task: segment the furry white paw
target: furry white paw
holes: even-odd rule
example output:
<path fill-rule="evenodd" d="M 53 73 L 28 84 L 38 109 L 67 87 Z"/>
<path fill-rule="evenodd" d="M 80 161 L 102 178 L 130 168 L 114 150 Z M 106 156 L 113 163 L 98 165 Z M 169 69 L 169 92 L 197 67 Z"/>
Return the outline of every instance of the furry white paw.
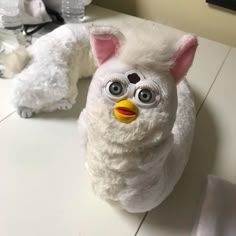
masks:
<path fill-rule="evenodd" d="M 56 108 L 59 110 L 68 110 L 72 108 L 72 104 L 67 100 L 60 100 L 62 101 L 58 101 L 56 105 Z"/>
<path fill-rule="evenodd" d="M 31 118 L 33 114 L 33 112 L 31 108 L 22 107 L 18 107 L 20 108 L 17 108 L 17 112 L 21 118 Z"/>

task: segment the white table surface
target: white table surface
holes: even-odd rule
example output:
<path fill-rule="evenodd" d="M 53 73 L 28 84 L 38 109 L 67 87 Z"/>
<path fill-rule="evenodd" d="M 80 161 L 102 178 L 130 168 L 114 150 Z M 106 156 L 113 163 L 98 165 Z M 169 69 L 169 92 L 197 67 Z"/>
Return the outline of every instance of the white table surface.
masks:
<path fill-rule="evenodd" d="M 236 114 L 235 110 L 236 104 L 235 81 L 236 67 L 236 50 L 225 45 L 199 37 L 199 46 L 194 64 L 187 76 L 196 97 L 198 111 L 196 132 L 189 163 L 180 181 L 174 191 L 166 201 L 157 208 L 149 213 L 142 223 L 145 214 L 130 214 L 116 209 L 103 202 L 94 195 L 90 188 L 84 168 L 84 161 L 82 155 L 77 149 L 78 137 L 76 121 L 85 102 L 89 81 L 80 81 L 78 102 L 71 111 L 45 114 L 26 120 L 19 118 L 10 104 L 9 97 L 11 86 L 11 80 L 0 80 L 0 236 L 109 236 L 132 236 L 136 235 L 141 236 L 168 235 L 179 236 L 190 235 L 198 207 L 200 197 L 207 174 L 212 173 L 236 183 L 236 147 L 235 143 L 236 137 Z M 88 7 L 89 23 L 94 22 L 98 24 L 115 24 L 125 31 L 132 27 L 149 26 L 154 24 L 161 29 L 166 27 L 152 22 L 93 6 Z M 176 34 L 182 33 L 176 30 Z"/>

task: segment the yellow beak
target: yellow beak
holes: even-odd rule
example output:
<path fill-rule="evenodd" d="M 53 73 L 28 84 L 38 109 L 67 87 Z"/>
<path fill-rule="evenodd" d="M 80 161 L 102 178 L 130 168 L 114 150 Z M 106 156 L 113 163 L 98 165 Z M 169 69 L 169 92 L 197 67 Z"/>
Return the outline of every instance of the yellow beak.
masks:
<path fill-rule="evenodd" d="M 137 118 L 138 114 L 138 109 L 131 101 L 127 100 L 121 100 L 115 104 L 114 111 L 114 116 L 121 122 L 125 123 L 129 123 L 133 121 Z"/>

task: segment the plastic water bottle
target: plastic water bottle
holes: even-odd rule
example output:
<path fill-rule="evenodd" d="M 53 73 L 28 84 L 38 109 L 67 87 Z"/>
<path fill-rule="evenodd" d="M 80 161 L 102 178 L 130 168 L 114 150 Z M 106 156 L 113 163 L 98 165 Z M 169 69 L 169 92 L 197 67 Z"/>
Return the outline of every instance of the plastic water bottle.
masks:
<path fill-rule="evenodd" d="M 61 0 L 61 7 L 62 15 L 66 23 L 79 23 L 84 21 L 85 15 L 85 7 L 84 0 Z"/>

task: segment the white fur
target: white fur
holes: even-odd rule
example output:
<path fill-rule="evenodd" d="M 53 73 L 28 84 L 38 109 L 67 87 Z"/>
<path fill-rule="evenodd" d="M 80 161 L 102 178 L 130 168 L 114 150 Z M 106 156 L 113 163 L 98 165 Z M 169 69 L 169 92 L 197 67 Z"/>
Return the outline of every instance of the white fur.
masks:
<path fill-rule="evenodd" d="M 79 121 L 79 126 L 82 152 L 86 154 L 86 165 L 95 193 L 105 200 L 130 212 L 144 212 L 152 209 L 159 205 L 171 192 L 179 179 L 187 162 L 192 140 L 195 123 L 195 105 L 187 82 L 184 80 L 177 85 L 171 74 L 170 70 L 174 62 L 174 55 L 180 44 L 186 37 L 174 42 L 172 37 L 154 39 L 149 35 L 132 38 L 132 33 L 120 50 L 119 54 L 112 57 L 98 68 L 91 83 L 88 94 L 86 107 L 81 114 Z M 114 74 L 118 76 L 122 74 L 121 79 L 127 72 L 136 70 L 143 75 L 146 81 L 155 82 L 161 90 L 161 100 L 155 107 L 145 108 L 136 103 L 139 110 L 139 116 L 129 124 L 122 123 L 115 118 L 113 112 L 115 102 L 108 99 L 103 91 L 107 80 Z M 128 92 L 125 98 L 135 102 L 134 94 Z M 128 86 L 140 86 L 137 84 Z"/>
<path fill-rule="evenodd" d="M 120 56 L 121 60 L 128 64 L 135 65 L 140 65 L 151 68 L 157 68 L 160 70 L 167 70 L 171 67 L 172 63 L 171 58 L 173 54 L 173 49 L 170 48 L 168 44 L 158 41 L 147 40 L 147 41 L 141 37 L 137 36 L 138 37 L 133 37 L 133 39 L 127 41 L 127 44 L 125 44 L 122 51 Z"/>
<path fill-rule="evenodd" d="M 4 69 L 3 73 L 5 78 L 9 79 L 13 77 L 14 77 L 14 75 L 22 71 L 23 69 L 30 60 L 31 58 L 28 52 L 25 47 L 21 46 L 17 48 L 17 49 L 10 53 L 1 55 L 0 60 L 4 67 Z"/>
<path fill-rule="evenodd" d="M 22 117 L 30 117 L 34 112 L 37 113 L 41 111 L 53 111 L 59 109 L 70 109 L 75 102 L 77 95 L 77 87 L 76 85 L 79 78 L 92 75 L 96 67 L 92 54 L 89 42 L 89 37 L 88 30 L 83 25 L 80 24 L 76 25 L 65 25 L 60 27 L 48 34 L 40 38 L 31 46 L 27 50 L 31 57 L 30 61 L 24 69 L 14 77 L 13 103 Z"/>
<path fill-rule="evenodd" d="M 125 73 L 130 70 L 134 69 L 133 65 L 125 64 L 119 59 L 113 58 L 98 68 L 91 83 L 89 90 L 86 107 L 79 120 L 79 129 L 83 131 L 84 136 L 81 134 L 85 143 L 83 147 L 86 153 L 87 169 L 94 189 L 97 194 L 108 202 L 115 204 L 130 212 L 144 212 L 152 209 L 160 204 L 170 193 L 179 179 L 182 173 L 187 161 L 192 140 L 195 121 L 195 109 L 193 100 L 188 86 L 186 81 L 180 82 L 177 88 L 177 95 L 176 92 L 176 85 L 169 73 L 145 68 L 136 65 L 135 69 L 140 71 L 148 80 L 152 80 L 159 84 L 162 91 L 162 101 L 156 108 L 146 109 L 139 108 L 139 115 L 137 119 L 129 124 L 122 123 L 115 119 L 113 112 L 114 103 L 108 103 L 102 92 L 104 79 L 115 72 L 120 73 Z"/>

